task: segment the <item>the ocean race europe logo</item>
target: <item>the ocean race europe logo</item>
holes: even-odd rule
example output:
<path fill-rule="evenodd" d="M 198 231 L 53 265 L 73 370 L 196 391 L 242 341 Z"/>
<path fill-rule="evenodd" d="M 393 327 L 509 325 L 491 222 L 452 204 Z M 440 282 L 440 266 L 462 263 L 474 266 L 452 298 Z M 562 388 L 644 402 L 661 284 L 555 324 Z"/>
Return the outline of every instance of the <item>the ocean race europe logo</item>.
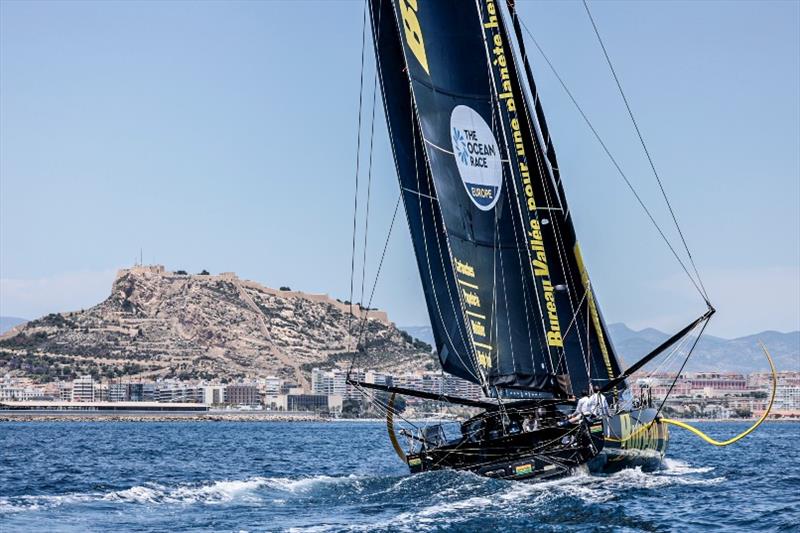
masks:
<path fill-rule="evenodd" d="M 501 158 L 496 140 L 489 126 L 477 112 L 468 106 L 460 105 L 453 109 L 450 122 L 453 153 L 462 180 L 469 196 L 475 205 L 483 211 L 491 210 L 498 201 L 502 182 Z"/>

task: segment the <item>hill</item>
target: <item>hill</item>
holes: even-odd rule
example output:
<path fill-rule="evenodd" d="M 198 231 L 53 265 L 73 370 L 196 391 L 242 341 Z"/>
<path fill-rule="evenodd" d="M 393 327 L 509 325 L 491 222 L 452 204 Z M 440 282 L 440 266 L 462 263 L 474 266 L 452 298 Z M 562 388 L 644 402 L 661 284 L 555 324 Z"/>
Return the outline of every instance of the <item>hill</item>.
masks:
<path fill-rule="evenodd" d="M 778 370 L 791 370 L 800 371 L 800 331 L 785 333 L 774 331 L 765 331 L 755 334 L 733 339 L 727 339 L 706 335 L 701 339 L 687 365 L 687 371 L 732 371 L 743 372 L 764 371 L 768 370 L 768 365 L 758 344 L 759 339 L 764 342 L 774 359 Z M 616 323 L 609 326 L 609 331 L 613 342 L 626 364 L 632 364 L 671 336 L 657 329 L 649 328 L 636 331 L 621 323 Z M 433 345 L 433 333 L 430 326 L 402 326 L 411 336 Z"/>
<path fill-rule="evenodd" d="M 702 371 L 735 371 L 740 372 L 767 371 L 769 367 L 759 345 L 759 340 L 764 342 L 773 358 L 778 370 L 788 370 L 800 371 L 800 331 L 785 333 L 774 331 L 765 331 L 758 333 L 733 339 L 726 339 L 705 334 L 700 340 L 686 367 L 687 371 L 693 372 Z M 625 324 L 617 323 L 608 327 L 615 346 L 627 364 L 631 364 L 667 339 L 671 335 L 652 328 L 637 331 L 629 328 Z"/>
<path fill-rule="evenodd" d="M 360 319 L 366 314 L 364 340 L 359 346 L 358 364 L 366 367 L 397 372 L 434 366 L 430 348 L 394 326 L 383 311 L 366 311 L 355 305 L 351 315 L 348 305 L 324 295 L 272 289 L 227 273 L 219 275 L 190 275 L 167 272 L 161 266 L 141 266 L 119 271 L 108 298 L 90 309 L 48 315 L 31 321 L 0 337 L 0 374 L 10 371 L 48 381 L 88 373 L 106 378 L 122 376 L 197 378 L 226 380 L 274 375 L 308 386 L 311 367 L 327 368 L 350 361 L 356 343 L 348 330 L 348 324 L 361 325 Z"/>
<path fill-rule="evenodd" d="M 25 323 L 27 320 L 23 318 L 16 317 L 0 316 L 0 335 L 4 334 L 16 326 Z"/>

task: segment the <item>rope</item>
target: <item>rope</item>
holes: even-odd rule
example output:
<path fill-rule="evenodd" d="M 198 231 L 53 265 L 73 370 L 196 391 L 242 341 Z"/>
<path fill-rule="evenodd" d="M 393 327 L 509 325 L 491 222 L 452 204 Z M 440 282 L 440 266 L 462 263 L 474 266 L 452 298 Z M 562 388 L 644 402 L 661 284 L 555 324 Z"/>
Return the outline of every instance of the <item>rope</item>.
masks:
<path fill-rule="evenodd" d="M 657 416 L 649 423 L 643 426 L 638 430 L 627 437 L 623 439 L 617 439 L 606 437 L 606 440 L 621 442 L 628 440 L 656 423 L 660 422 L 676 426 L 687 430 L 693 433 L 708 443 L 718 447 L 722 447 L 730 445 L 742 439 L 757 429 L 768 417 L 773 406 L 777 388 L 777 372 L 772 358 L 763 342 L 758 341 L 769 363 L 772 377 L 772 390 L 769 402 L 767 408 L 760 418 L 751 426 L 747 429 L 739 434 L 729 439 L 723 441 L 719 441 L 709 436 L 695 427 L 685 422 L 667 418 L 660 418 Z"/>
<path fill-rule="evenodd" d="M 371 193 L 373 158 L 374 134 L 377 87 L 378 73 L 376 68 L 374 77 L 371 120 L 368 173 L 367 195 L 365 213 L 365 223 L 362 262 L 360 303 L 363 309 L 365 283 L 368 242 L 369 220 Z"/>
<path fill-rule="evenodd" d="M 396 397 L 396 393 L 392 393 L 387 404 L 387 416 L 386 421 L 389 438 L 394 450 L 400 459 L 405 462 L 406 460 L 406 455 L 398 441 L 394 429 L 394 405 Z"/>
<path fill-rule="evenodd" d="M 360 343 L 365 333 L 365 328 L 368 329 L 368 317 L 372 304 L 376 288 L 382 268 L 395 222 L 402 194 L 398 196 L 394 210 L 390 225 L 387 234 L 373 284 L 371 289 L 369 301 L 361 319 L 357 341 L 356 348 Z M 355 359 L 355 352 L 351 364 L 351 369 Z"/>
<path fill-rule="evenodd" d="M 735 443 L 751 433 L 763 423 L 769 415 L 773 405 L 776 393 L 777 385 L 777 375 L 774 363 L 766 347 L 763 342 L 758 341 L 769 363 L 772 377 L 772 390 L 769 403 L 767 408 L 760 418 L 750 427 L 746 430 L 738 435 L 724 441 L 719 441 L 710 437 L 698 429 L 684 422 L 672 419 L 662 418 L 663 422 L 677 426 L 690 431 L 708 443 L 718 447 L 723 447 Z"/>
<path fill-rule="evenodd" d="M 354 204 L 351 257 L 349 302 L 348 325 L 348 335 L 352 338 L 351 329 L 353 305 L 352 304 L 354 289 L 355 262 L 357 230 L 358 198 L 359 184 L 362 119 L 364 76 L 366 39 L 366 26 L 368 5 L 365 1 L 363 14 L 362 27 L 361 63 L 360 72 L 360 88 L 359 92 L 357 141 L 355 173 Z M 351 366 L 348 372 L 348 379 L 353 366 L 351 362 Z"/>
<path fill-rule="evenodd" d="M 683 261 L 647 207 L 639 194 L 615 158 L 582 108 L 549 58 L 524 22 L 520 20 L 521 24 L 565 92 L 575 107 L 614 166 L 659 234 L 695 288 L 704 300 L 708 303 L 706 296 L 698 283 L 691 274 Z"/>
<path fill-rule="evenodd" d="M 640 142 L 660 189 L 673 221 L 698 281 L 704 298 L 707 304 L 709 303 L 709 298 L 694 260 L 671 204 L 665 190 L 661 179 L 657 171 L 650 153 L 645 142 L 628 100 L 600 34 L 597 26 L 589 8 L 587 0 L 583 0 L 583 4 L 611 72 Z"/>
<path fill-rule="evenodd" d="M 656 416 L 658 416 L 665 404 L 684 369 L 689 359 L 709 322 L 707 317 L 703 322 L 699 332 L 695 338 L 682 364 L 663 399 L 656 412 Z"/>

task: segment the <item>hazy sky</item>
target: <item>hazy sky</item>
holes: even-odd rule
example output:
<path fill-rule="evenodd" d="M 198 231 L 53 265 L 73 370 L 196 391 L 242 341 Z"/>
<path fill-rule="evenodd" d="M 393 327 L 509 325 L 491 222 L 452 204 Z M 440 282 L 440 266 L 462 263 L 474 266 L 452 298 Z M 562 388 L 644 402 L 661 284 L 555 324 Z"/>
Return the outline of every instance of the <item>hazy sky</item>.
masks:
<path fill-rule="evenodd" d="M 0 11 L 0 314 L 32 318 L 48 312 L 85 308 L 106 297 L 116 269 L 131 265 L 143 247 L 145 262 L 163 263 L 168 269 L 230 271 L 265 284 L 328 293 L 344 299 L 348 295 L 363 2 L 357 1 L 277 2 L 2 2 Z M 593 2 L 594 14 L 719 313 L 708 331 L 728 338 L 767 329 L 800 329 L 800 2 Z M 636 327 L 678 328 L 702 311 L 704 307 L 539 56 L 531 56 L 584 253 L 606 318 Z M 519 2 L 519 11 L 613 151 L 667 228 L 668 217 L 580 2 Z M 400 216 L 374 300 L 400 325 L 426 324 L 427 319 L 405 219 Z M 376 118 L 367 277 L 371 282 L 398 190 L 381 107 Z M 371 48 L 368 52 L 365 136 L 368 132 L 374 65 Z"/>

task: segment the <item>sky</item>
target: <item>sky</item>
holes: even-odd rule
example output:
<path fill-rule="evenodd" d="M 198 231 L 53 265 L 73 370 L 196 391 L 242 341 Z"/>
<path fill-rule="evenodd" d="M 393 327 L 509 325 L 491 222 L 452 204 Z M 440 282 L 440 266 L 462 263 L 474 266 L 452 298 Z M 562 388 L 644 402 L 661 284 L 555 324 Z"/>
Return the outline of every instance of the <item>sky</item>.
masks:
<path fill-rule="evenodd" d="M 0 315 L 34 318 L 43 314 L 89 307 L 107 297 L 116 270 L 130 266 L 140 257 L 173 270 L 228 272 L 269 285 L 349 297 L 353 206 L 357 146 L 363 5 L 361 1 L 211 2 L 16 2 L 0 1 Z M 707 331 L 725 338 L 766 330 L 800 330 L 800 3 L 792 1 L 606 2 L 591 2 L 592 11 L 718 313 Z M 705 307 L 543 61 L 528 44 L 581 245 L 606 320 L 674 331 L 701 313 Z M 522 17 L 672 240 L 677 237 L 581 2 L 517 2 Z M 373 302 L 400 325 L 426 325 L 427 317 L 405 217 L 393 229 Z M 369 292 L 399 192 L 379 95 L 375 117 L 366 279 Z M 360 206 L 365 206 L 375 60 L 368 41 L 364 77 Z M 355 301 L 361 299 L 359 246 Z M 364 239 L 362 208 L 357 242 Z"/>

